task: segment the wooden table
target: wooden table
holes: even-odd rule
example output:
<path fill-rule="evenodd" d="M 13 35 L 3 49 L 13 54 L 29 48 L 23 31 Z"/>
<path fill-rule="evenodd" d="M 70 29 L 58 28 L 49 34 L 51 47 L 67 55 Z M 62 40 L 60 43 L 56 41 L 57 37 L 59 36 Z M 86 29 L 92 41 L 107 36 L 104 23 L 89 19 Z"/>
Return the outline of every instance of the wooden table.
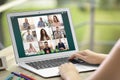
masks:
<path fill-rule="evenodd" d="M 9 67 L 5 70 L 0 71 L 0 80 L 4 80 L 6 77 L 7 76 L 13 71 L 14 72 L 21 72 L 29 75 L 33 77 L 37 80 L 63 80 L 59 77 L 47 78 L 48 79 L 44 78 L 40 77 L 40 76 L 33 73 L 20 67 L 16 64 L 14 55 L 13 48 L 14 47 L 10 46 L 0 51 L 0 56 L 6 56 L 7 62 L 7 66 Z M 92 72 L 83 72 L 85 73 L 80 73 L 81 80 L 85 80 L 87 77 L 91 75 L 91 73 L 94 73 Z"/>

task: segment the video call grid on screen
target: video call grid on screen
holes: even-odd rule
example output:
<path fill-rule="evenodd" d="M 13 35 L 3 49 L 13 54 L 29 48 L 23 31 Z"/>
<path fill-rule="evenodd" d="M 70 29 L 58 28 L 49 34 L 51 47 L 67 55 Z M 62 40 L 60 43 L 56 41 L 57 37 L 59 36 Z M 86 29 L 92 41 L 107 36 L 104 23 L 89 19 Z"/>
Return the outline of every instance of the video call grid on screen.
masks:
<path fill-rule="evenodd" d="M 25 53 L 26 55 L 30 55 L 41 54 L 41 55 L 46 54 L 59 52 L 69 50 L 68 41 L 67 43 L 66 33 L 64 27 L 65 27 L 63 22 L 62 15 L 60 14 L 50 14 L 52 15 L 47 15 L 26 17 L 18 18 L 19 28 L 20 29 L 23 42 Z"/>
<path fill-rule="evenodd" d="M 46 54 L 50 54 L 64 52 L 75 50 L 75 46 L 71 29 L 71 26 L 69 20 L 68 12 L 66 11 L 61 11 L 59 12 L 51 12 L 39 14 L 38 12 L 37 15 L 35 11 L 35 13 L 33 12 L 29 14 L 29 12 L 27 13 L 16 14 L 16 13 L 11 16 L 10 18 L 12 25 L 13 32 L 16 46 L 18 53 L 19 58 L 22 58 L 32 56 L 42 55 Z"/>

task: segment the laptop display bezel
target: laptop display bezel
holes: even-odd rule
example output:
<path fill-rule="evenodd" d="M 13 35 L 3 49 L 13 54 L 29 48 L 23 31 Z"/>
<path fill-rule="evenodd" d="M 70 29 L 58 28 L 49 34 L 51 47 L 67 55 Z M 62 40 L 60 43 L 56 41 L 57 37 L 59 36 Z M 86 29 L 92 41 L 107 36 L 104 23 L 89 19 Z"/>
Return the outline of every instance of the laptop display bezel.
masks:
<path fill-rule="evenodd" d="M 60 9 L 48 10 L 36 11 L 28 12 L 14 13 L 10 13 L 7 15 L 9 27 L 10 33 L 12 40 L 14 52 L 17 64 L 18 63 L 23 62 L 27 62 L 35 60 L 42 60 L 51 59 L 58 58 L 62 57 L 69 56 L 75 52 L 76 51 L 78 51 L 78 48 L 76 39 L 74 30 L 73 25 L 71 19 L 70 12 L 68 8 L 63 8 L 65 9 Z M 75 46 L 75 50 L 63 52 L 60 53 L 62 54 L 54 54 L 40 55 L 28 57 L 20 58 L 18 54 L 20 54 L 18 52 L 17 43 L 16 43 L 14 34 L 11 20 L 10 18 L 13 16 L 29 15 L 36 14 L 51 13 L 55 12 L 53 13 L 58 12 L 63 12 L 61 11 L 66 11 L 68 15 L 68 18 L 70 23 L 70 27 L 73 39 L 74 44 Z"/>

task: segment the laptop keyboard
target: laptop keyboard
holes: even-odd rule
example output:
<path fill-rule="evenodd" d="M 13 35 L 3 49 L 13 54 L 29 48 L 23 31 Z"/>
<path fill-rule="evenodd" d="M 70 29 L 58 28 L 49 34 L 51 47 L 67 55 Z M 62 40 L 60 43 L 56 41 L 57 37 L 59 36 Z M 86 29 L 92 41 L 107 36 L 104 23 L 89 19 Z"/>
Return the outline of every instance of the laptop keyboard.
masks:
<path fill-rule="evenodd" d="M 80 63 L 84 63 L 84 61 L 80 60 L 70 60 L 72 61 L 68 60 L 68 57 L 65 57 L 63 58 L 52 59 L 50 60 L 40 61 L 27 63 L 26 64 L 36 69 L 41 69 L 55 67 L 60 66 L 62 64 L 70 62 L 75 63 L 73 64 Z"/>

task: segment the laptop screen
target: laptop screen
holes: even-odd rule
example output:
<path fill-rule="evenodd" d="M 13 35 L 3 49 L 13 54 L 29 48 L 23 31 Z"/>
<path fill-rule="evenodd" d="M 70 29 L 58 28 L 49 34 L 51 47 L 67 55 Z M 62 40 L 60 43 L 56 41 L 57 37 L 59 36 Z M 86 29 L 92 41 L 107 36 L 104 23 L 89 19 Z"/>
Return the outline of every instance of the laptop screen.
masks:
<path fill-rule="evenodd" d="M 66 11 L 63 11 L 59 12 L 53 12 L 38 14 L 32 14 L 34 13 L 27 15 L 22 15 L 22 14 L 18 16 L 11 16 L 11 20 L 14 34 L 17 47 L 18 51 L 19 54 L 18 54 L 20 58 L 34 56 L 42 55 L 55 54 L 55 53 L 60 54 L 62 52 L 70 51 L 75 50 L 75 45 L 74 43 L 69 21 L 68 12 Z"/>

